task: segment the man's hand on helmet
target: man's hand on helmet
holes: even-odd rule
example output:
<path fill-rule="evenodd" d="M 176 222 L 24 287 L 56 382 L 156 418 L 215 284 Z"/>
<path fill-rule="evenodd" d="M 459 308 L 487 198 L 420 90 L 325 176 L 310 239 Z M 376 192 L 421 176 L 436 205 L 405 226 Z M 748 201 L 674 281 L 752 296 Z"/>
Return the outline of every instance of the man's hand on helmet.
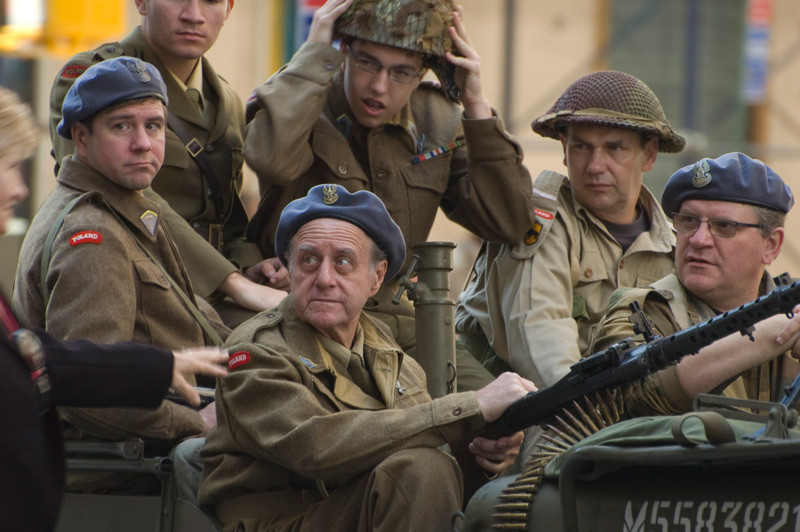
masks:
<path fill-rule="evenodd" d="M 492 109 L 487 99 L 483 93 L 480 74 L 480 57 L 470 43 L 463 20 L 462 7 L 458 5 L 453 13 L 453 25 L 449 29 L 451 38 L 460 55 L 456 55 L 447 51 L 445 55 L 446 59 L 457 67 L 455 74 L 455 80 L 461 90 L 461 100 L 465 110 L 466 118 L 471 119 L 484 119 L 492 117 Z"/>

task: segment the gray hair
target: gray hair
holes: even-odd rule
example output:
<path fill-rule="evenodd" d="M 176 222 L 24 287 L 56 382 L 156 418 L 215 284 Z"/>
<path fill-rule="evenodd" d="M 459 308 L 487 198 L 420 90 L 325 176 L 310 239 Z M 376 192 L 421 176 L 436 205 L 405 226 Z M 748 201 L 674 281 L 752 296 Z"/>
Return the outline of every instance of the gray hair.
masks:
<path fill-rule="evenodd" d="M 758 206 L 751 206 L 752 209 L 757 218 L 757 224 L 761 226 L 760 230 L 763 237 L 769 237 L 775 229 L 784 226 L 786 214 L 776 210 Z"/>

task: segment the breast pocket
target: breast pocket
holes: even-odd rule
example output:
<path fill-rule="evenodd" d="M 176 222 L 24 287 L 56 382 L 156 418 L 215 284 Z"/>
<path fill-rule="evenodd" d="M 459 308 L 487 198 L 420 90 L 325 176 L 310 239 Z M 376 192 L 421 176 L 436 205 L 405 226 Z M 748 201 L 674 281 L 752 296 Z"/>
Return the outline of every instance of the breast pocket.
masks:
<path fill-rule="evenodd" d="M 450 164 L 452 157 L 452 153 L 447 153 L 414 165 L 410 164 L 401 168 L 400 172 L 403 182 L 398 184 L 404 186 L 404 190 L 398 191 L 397 198 L 404 198 L 405 204 L 396 214 L 396 218 L 407 216 L 407 220 L 403 220 L 410 229 L 410 234 L 405 235 L 408 240 L 414 241 L 426 238 L 428 232 L 433 224 L 437 209 L 448 186 L 450 175 Z M 406 229 L 399 221 L 402 229 Z"/>

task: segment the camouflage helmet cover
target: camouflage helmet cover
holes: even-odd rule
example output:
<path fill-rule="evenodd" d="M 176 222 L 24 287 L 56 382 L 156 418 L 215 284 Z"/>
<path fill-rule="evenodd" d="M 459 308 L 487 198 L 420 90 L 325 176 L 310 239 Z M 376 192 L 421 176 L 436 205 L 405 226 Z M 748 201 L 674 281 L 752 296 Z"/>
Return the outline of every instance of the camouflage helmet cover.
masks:
<path fill-rule="evenodd" d="M 453 5 L 452 0 L 355 0 L 348 10 L 337 20 L 334 32 L 339 37 L 348 36 L 427 55 L 442 56 L 454 48 L 448 30 L 452 22 Z"/>
<path fill-rule="evenodd" d="M 582 124 L 621 128 L 656 136 L 659 140 L 659 151 L 670 153 L 680 152 L 685 147 L 685 139 L 675 131 L 669 123 L 658 99 L 651 89 L 639 79 L 626 73 L 615 71 L 599 71 L 582 77 L 569 86 L 550 109 L 531 123 L 533 130 L 540 135 L 558 139 L 561 125 L 569 124 Z"/>
<path fill-rule="evenodd" d="M 460 97 L 460 89 L 456 83 L 454 75 L 455 67 L 444 58 L 445 52 L 453 52 L 453 43 L 449 34 L 454 8 L 453 0 L 355 0 L 348 10 L 335 22 L 334 34 L 338 37 L 350 37 L 398 48 L 412 52 L 423 54 L 426 66 L 432 69 L 441 82 L 443 91 L 452 101 L 458 101 Z"/>

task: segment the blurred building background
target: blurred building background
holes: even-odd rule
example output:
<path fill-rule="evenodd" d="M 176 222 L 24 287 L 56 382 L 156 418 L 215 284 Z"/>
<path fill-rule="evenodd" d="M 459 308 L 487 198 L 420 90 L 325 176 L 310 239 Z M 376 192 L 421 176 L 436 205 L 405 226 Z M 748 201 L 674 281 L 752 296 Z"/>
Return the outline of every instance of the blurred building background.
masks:
<path fill-rule="evenodd" d="M 645 182 L 658 196 L 671 172 L 704 156 L 714 157 L 730 151 L 742 151 L 771 165 L 800 195 L 800 24 L 800 2 L 794 0 L 572 0 L 563 3 L 543 0 L 461 0 L 471 41 L 481 55 L 486 95 L 525 149 L 525 162 L 534 178 L 541 169 L 564 170 L 560 143 L 533 135 L 529 122 L 545 111 L 574 79 L 597 69 L 617 69 L 633 74 L 647 83 L 659 97 L 673 126 L 689 140 L 682 154 L 660 155 L 653 171 L 645 175 Z M 48 98 L 52 81 L 69 55 L 123 38 L 139 20 L 133 0 L 3 0 L 0 18 L 0 84 L 18 92 L 33 106 L 45 133 L 47 129 Z M 233 11 L 209 57 L 216 70 L 229 81 L 245 101 L 252 90 L 285 62 L 303 39 L 312 12 L 323 0 L 236 0 Z M 30 219 L 55 182 L 48 138 L 44 133 L 38 154 L 26 168 L 32 196 L 18 208 L 13 233 L 0 239 L 0 287 L 8 293 L 19 244 Z M 430 240 L 457 241 L 454 294 L 458 291 L 477 251 L 478 240 L 440 216 Z M 788 238 L 780 258 L 769 270 L 775 275 L 786 270 L 796 275 L 800 258 L 800 235 L 796 211 L 787 218 Z M 248 173 L 247 195 L 254 206 L 259 194 L 253 175 Z"/>

